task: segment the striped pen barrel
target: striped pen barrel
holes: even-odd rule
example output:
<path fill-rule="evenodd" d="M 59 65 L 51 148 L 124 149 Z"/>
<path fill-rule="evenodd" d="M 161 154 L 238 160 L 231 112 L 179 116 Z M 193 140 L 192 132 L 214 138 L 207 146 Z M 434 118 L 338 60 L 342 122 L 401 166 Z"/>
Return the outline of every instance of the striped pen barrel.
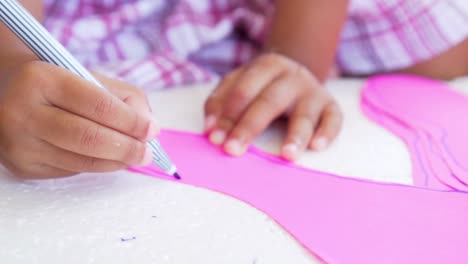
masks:
<path fill-rule="evenodd" d="M 0 20 L 42 60 L 55 65 L 65 68 L 74 73 L 89 81 L 100 88 L 106 90 L 104 86 L 83 66 L 55 39 L 51 35 L 30 13 L 15 0 L 0 0 Z M 157 140 L 152 140 L 147 143 L 153 153 L 153 162 L 164 171 L 178 179 L 180 178 L 175 165 L 171 161 Z"/>

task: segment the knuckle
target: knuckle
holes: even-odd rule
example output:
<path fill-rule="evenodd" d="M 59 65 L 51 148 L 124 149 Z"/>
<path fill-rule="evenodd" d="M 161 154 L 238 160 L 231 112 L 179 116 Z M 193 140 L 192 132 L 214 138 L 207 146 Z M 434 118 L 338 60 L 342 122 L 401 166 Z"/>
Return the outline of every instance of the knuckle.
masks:
<path fill-rule="evenodd" d="M 275 108 L 276 108 L 280 107 L 283 103 L 283 101 L 281 97 L 276 96 L 276 94 L 274 93 L 263 93 L 261 94 L 260 94 L 257 100 L 258 103 L 263 104 L 265 108 L 273 110 L 272 107 Z"/>
<path fill-rule="evenodd" d="M 89 149 L 94 149 L 101 141 L 101 135 L 100 128 L 97 126 L 89 126 L 84 129 L 79 140 L 79 143 L 83 146 Z"/>
<path fill-rule="evenodd" d="M 107 97 L 100 98 L 95 102 L 94 109 L 94 114 L 99 118 L 105 117 L 110 115 L 112 116 L 115 112 L 115 105 L 114 98 L 110 96 L 105 96 Z"/>
<path fill-rule="evenodd" d="M 92 171 L 96 169 L 97 167 L 97 159 L 92 157 L 83 157 L 81 160 L 79 167 L 78 166 L 79 171 Z"/>
<path fill-rule="evenodd" d="M 233 104 L 243 104 L 247 103 L 252 100 L 252 95 L 248 88 L 248 85 L 244 85 L 240 84 L 231 94 L 231 96 L 230 100 L 232 103 Z"/>

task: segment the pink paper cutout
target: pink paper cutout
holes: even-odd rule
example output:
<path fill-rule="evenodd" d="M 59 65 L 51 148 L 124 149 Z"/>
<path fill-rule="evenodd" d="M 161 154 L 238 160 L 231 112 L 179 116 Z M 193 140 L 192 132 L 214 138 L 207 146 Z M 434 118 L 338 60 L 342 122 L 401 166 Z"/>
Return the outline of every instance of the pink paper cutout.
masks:
<path fill-rule="evenodd" d="M 281 225 L 312 253 L 329 263 L 468 263 L 468 194 L 457 192 L 427 190 L 415 187 L 395 184 L 386 184 L 346 178 L 298 167 L 253 148 L 243 157 L 234 158 L 224 155 L 220 149 L 213 146 L 201 135 L 170 131 L 163 131 L 159 138 L 171 157 L 178 164 L 182 179 L 176 182 L 213 190 L 239 199 L 266 213 Z M 142 168 L 131 168 L 131 170 L 169 181 L 175 181 L 153 166 Z"/>
<path fill-rule="evenodd" d="M 427 134 L 420 131 L 412 129 L 397 119 L 391 117 L 386 113 L 366 102 L 364 96 L 361 105 L 362 110 L 367 116 L 388 129 L 402 139 L 406 144 L 411 153 L 414 183 L 417 186 L 426 187 L 430 189 L 441 190 L 453 190 L 468 191 L 468 187 L 457 178 L 453 176 L 453 172 L 447 166 L 445 161 L 441 156 L 437 148 L 433 143 L 431 139 Z"/>
<path fill-rule="evenodd" d="M 423 78 L 399 75 L 381 76 L 369 79 L 363 91 L 363 109 L 368 108 L 370 105 L 392 119 L 397 123 L 410 127 L 415 133 L 424 134 L 429 139 L 433 157 L 435 156 L 451 172 L 449 177 L 441 177 L 445 183 L 459 190 L 468 191 L 468 171 L 464 164 L 468 164 L 468 148 L 464 145 L 466 136 L 468 132 L 468 126 L 459 120 L 468 113 L 468 98 L 453 91 L 444 83 Z M 420 174 L 415 174 L 415 184 L 420 185 Z"/>
<path fill-rule="evenodd" d="M 440 159 L 440 158 L 435 155 L 430 155 L 434 152 L 429 147 L 430 143 L 428 138 L 422 134 L 412 130 L 400 122 L 391 118 L 385 113 L 374 107 L 363 99 L 361 105 L 361 109 L 368 117 L 386 128 L 401 138 L 405 143 L 408 148 L 412 162 L 414 185 L 428 188 L 436 190 L 456 190 L 456 188 L 452 187 L 448 184 L 443 179 L 451 177 L 451 172 Z"/>

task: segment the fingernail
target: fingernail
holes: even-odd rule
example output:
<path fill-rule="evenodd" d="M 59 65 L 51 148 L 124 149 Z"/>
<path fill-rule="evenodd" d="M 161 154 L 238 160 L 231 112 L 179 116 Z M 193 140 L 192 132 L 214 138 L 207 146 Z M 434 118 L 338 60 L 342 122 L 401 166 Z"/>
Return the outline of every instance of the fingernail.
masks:
<path fill-rule="evenodd" d="M 299 148 L 298 148 L 297 144 L 289 143 L 283 147 L 283 156 L 287 159 L 292 161 L 297 159 L 298 157 Z"/>
<path fill-rule="evenodd" d="M 314 148 L 319 151 L 322 151 L 326 149 L 328 145 L 328 140 L 324 137 L 318 137 L 314 142 Z"/>
<path fill-rule="evenodd" d="M 151 149 L 147 147 L 145 151 L 145 153 L 143 158 L 140 164 L 142 166 L 146 166 L 152 163 L 153 155 L 153 153 Z"/>
<path fill-rule="evenodd" d="M 212 143 L 216 145 L 220 145 L 224 143 L 226 136 L 226 132 L 225 132 L 222 130 L 216 130 L 211 133 L 209 138 L 211 142 Z"/>
<path fill-rule="evenodd" d="M 205 131 L 208 132 L 213 129 L 214 126 L 216 122 L 216 117 L 213 115 L 208 115 L 210 116 L 206 117 L 205 122 Z"/>
<path fill-rule="evenodd" d="M 228 140 L 224 148 L 227 153 L 234 156 L 240 156 L 244 154 L 246 150 L 246 148 L 244 145 L 243 146 L 239 140 L 231 139 L 232 140 Z"/>

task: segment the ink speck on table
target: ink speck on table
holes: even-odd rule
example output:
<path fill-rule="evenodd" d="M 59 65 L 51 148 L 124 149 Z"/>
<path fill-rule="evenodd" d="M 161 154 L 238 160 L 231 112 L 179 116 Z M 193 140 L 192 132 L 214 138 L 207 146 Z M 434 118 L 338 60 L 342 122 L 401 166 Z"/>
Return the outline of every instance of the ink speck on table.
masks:
<path fill-rule="evenodd" d="M 133 237 L 127 238 L 120 238 L 121 242 L 127 242 L 133 240 L 137 239 L 136 238 L 134 235 Z"/>

